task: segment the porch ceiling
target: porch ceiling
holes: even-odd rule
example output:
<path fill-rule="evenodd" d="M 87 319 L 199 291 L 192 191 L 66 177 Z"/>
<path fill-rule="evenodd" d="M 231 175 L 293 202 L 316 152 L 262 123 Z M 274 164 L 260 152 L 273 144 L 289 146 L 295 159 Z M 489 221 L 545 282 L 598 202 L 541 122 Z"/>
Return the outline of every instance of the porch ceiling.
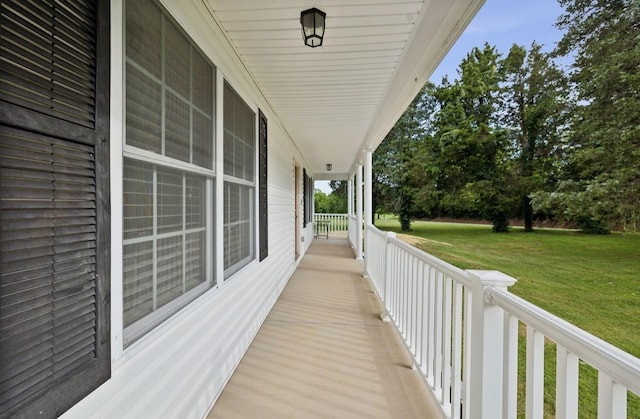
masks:
<path fill-rule="evenodd" d="M 316 179 L 344 179 L 351 173 L 366 149 L 376 148 L 481 6 L 485 0 L 318 0 L 314 2 L 303 0 L 204 0 L 245 66 L 311 167 Z M 301 10 L 316 7 L 327 13 L 325 38 L 322 48 L 309 48 L 303 44 L 299 19 Z M 334 165 L 331 173 L 325 170 L 326 163 Z"/>

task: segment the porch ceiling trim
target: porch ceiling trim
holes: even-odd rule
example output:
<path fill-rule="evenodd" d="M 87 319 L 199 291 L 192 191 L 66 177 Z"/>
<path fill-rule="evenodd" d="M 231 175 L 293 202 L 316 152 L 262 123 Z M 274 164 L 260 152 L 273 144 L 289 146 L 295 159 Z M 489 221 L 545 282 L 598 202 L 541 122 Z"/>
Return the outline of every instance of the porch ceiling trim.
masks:
<path fill-rule="evenodd" d="M 377 147 L 478 11 L 485 0 L 372 0 L 360 1 L 330 0 L 305 1 L 293 0 L 203 0 L 240 60 L 310 167 L 316 179 L 346 179 L 355 169 L 365 150 Z M 315 6 L 327 13 L 325 40 L 321 48 L 308 48 L 303 44 L 299 20 L 300 11 Z M 332 172 L 326 171 L 326 163 L 332 163 Z"/>

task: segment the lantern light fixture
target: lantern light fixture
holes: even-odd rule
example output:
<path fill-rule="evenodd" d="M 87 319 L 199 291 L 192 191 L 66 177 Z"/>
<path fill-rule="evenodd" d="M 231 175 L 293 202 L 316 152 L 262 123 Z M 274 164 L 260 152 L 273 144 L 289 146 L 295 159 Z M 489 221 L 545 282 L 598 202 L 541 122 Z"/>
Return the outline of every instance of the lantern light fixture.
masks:
<path fill-rule="evenodd" d="M 316 8 L 311 8 L 301 12 L 300 21 L 302 28 L 302 33 L 305 45 L 314 48 L 322 45 L 325 29 L 325 21 L 326 13 Z"/>
<path fill-rule="evenodd" d="M 331 163 L 327 163 L 326 165 L 326 169 L 327 171 L 331 171 L 332 169 L 332 165 Z"/>

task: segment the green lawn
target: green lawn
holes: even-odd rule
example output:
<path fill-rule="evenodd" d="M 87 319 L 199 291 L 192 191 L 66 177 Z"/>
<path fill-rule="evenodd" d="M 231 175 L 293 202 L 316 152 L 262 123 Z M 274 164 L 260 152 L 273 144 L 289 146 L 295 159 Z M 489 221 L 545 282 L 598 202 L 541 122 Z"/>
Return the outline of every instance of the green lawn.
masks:
<path fill-rule="evenodd" d="M 528 234 L 519 228 L 514 228 L 508 233 L 493 233 L 490 226 L 426 222 L 414 222 L 410 234 L 425 239 L 416 244 L 421 249 L 463 269 L 489 269 L 498 270 L 515 277 L 518 281 L 510 291 L 640 358 L 640 234 L 585 235 L 579 232 L 566 230 L 540 229 Z M 595 392 L 593 373 L 581 366 L 581 392 Z M 377 228 L 400 232 L 397 219 L 376 220 Z M 595 416 L 595 401 L 589 400 L 581 409 L 581 417 Z M 640 404 L 635 396 L 629 406 L 629 417 L 640 417 Z M 546 362 L 549 381 L 553 381 L 555 366 L 552 362 Z M 553 398 L 554 389 L 550 387 L 548 398 Z M 547 407 L 547 415 L 553 416 L 552 407 Z M 549 360 L 553 361 L 554 353 L 550 350 Z"/>

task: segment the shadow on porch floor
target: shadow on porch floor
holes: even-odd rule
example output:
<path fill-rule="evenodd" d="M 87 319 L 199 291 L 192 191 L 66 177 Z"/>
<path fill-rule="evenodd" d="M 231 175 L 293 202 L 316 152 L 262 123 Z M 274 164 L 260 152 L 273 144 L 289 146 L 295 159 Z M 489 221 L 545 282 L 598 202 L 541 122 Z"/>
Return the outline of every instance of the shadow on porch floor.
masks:
<path fill-rule="evenodd" d="M 411 369 L 410 357 L 392 325 L 381 320 L 382 306 L 369 281 L 362 278 L 362 264 L 354 260 L 354 254 L 345 239 L 315 240 L 269 315 L 236 371 L 209 415 L 207 419 L 228 418 L 424 418 L 439 417 L 426 387 L 416 371 Z"/>

